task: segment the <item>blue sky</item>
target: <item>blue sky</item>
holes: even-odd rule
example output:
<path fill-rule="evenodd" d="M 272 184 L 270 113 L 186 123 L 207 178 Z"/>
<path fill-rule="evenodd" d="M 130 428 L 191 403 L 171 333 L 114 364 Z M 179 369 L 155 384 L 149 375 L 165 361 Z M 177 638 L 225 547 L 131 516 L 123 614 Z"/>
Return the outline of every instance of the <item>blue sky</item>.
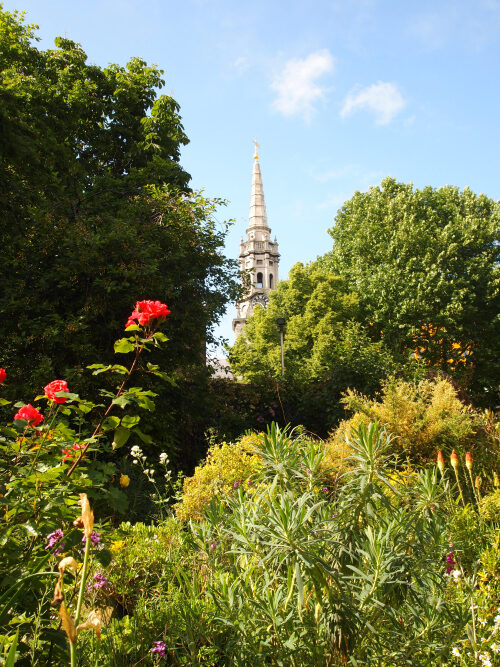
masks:
<path fill-rule="evenodd" d="M 331 226 L 337 209 L 357 190 L 365 190 L 388 175 L 417 186 L 466 185 L 493 198 L 500 199 L 499 107 L 500 0 L 453 1 L 349 0 L 254 0 L 246 3 L 239 0 L 73 0 L 5 0 L 4 9 L 26 9 L 28 22 L 40 25 L 41 48 L 50 48 L 56 35 L 65 35 L 82 44 L 91 62 L 104 66 L 110 62 L 122 64 L 136 55 L 165 69 L 166 90 L 180 103 L 183 123 L 191 143 L 183 150 L 182 165 L 192 176 L 192 187 L 229 200 L 229 206 L 219 212 L 220 220 L 235 219 L 225 247 L 228 256 L 236 257 L 247 224 L 254 136 L 258 139 L 269 223 L 281 246 L 280 278 L 285 278 L 291 266 L 298 261 L 308 262 L 332 247 L 326 231 Z M 218 331 L 232 341 L 231 322 L 235 309 L 230 308 Z"/>

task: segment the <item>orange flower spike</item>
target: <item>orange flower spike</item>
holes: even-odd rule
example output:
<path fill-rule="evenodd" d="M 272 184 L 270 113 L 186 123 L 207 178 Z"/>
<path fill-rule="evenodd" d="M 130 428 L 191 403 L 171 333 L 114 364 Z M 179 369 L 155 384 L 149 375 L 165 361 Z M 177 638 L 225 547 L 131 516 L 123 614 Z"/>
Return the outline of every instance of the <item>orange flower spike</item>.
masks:
<path fill-rule="evenodd" d="M 81 514 L 81 522 L 83 525 L 85 537 L 88 539 L 90 538 L 92 533 L 94 522 L 94 514 L 90 507 L 90 504 L 87 495 L 83 493 L 80 493 L 80 499 L 78 502 L 82 509 Z"/>
<path fill-rule="evenodd" d="M 442 475 L 444 473 L 445 463 L 444 457 L 442 452 L 443 451 L 439 450 L 437 456 L 437 465 Z"/>
<path fill-rule="evenodd" d="M 479 491 L 481 486 L 482 482 L 481 478 L 478 476 L 476 476 L 475 482 L 475 486 L 478 491 Z"/>
<path fill-rule="evenodd" d="M 469 471 L 471 471 L 473 466 L 473 458 L 470 452 L 469 451 L 466 453 L 465 460 L 466 466 Z"/>
<path fill-rule="evenodd" d="M 450 462 L 455 471 L 457 470 L 459 464 L 459 460 L 455 450 L 452 450 L 452 452 L 450 456 Z"/>

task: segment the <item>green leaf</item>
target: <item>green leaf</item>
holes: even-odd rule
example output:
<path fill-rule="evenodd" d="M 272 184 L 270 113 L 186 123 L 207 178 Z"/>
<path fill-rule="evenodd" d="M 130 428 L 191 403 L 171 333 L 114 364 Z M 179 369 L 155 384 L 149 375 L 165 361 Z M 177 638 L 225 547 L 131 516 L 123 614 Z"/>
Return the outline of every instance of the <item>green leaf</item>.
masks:
<path fill-rule="evenodd" d="M 138 424 L 141 418 L 139 415 L 126 415 L 122 418 L 121 422 L 122 426 L 126 428 L 132 428 Z"/>
<path fill-rule="evenodd" d="M 110 430 L 115 429 L 119 426 L 120 422 L 120 418 L 116 416 L 108 416 L 103 423 L 103 428 L 106 430 Z"/>
<path fill-rule="evenodd" d="M 0 398 L 0 406 L 2 406 L 10 404 L 11 402 L 6 399 Z"/>
<path fill-rule="evenodd" d="M 19 629 L 18 629 L 15 636 L 14 640 L 10 647 L 5 664 L 5 667 L 14 667 L 16 660 L 16 656 L 18 641 Z"/>
<path fill-rule="evenodd" d="M 123 338 L 116 341 L 114 345 L 114 349 L 115 353 L 121 353 L 125 354 L 134 351 L 135 347 L 135 339 L 131 338 Z"/>
<path fill-rule="evenodd" d="M 157 332 L 153 334 L 153 338 L 158 342 L 160 342 L 164 343 L 168 341 L 169 340 L 167 336 L 163 333 L 161 332 Z"/>
<path fill-rule="evenodd" d="M 148 435 L 144 433 L 143 433 L 140 429 L 136 428 L 132 431 L 146 444 L 152 444 L 153 440 L 152 440 L 151 436 Z"/>
<path fill-rule="evenodd" d="M 120 448 L 125 445 L 129 438 L 131 433 L 132 432 L 128 429 L 121 426 L 116 429 L 114 436 L 112 447 L 115 450 Z"/>

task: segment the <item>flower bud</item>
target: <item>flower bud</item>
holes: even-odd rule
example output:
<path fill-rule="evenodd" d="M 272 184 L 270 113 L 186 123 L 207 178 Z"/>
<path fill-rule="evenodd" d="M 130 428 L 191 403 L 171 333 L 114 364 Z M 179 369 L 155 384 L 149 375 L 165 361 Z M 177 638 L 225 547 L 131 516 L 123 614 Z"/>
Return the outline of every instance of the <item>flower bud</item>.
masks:
<path fill-rule="evenodd" d="M 437 456 L 437 464 L 439 469 L 442 475 L 444 473 L 445 463 L 443 454 L 441 450 L 439 450 Z"/>
<path fill-rule="evenodd" d="M 454 449 L 452 452 L 450 456 L 450 462 L 452 466 L 455 470 L 458 468 L 459 462 L 458 457 Z"/>
<path fill-rule="evenodd" d="M 466 466 L 469 471 L 471 471 L 473 466 L 473 459 L 471 454 L 469 451 L 466 453 L 465 460 Z"/>
<path fill-rule="evenodd" d="M 121 487 L 125 488 L 129 486 L 130 482 L 130 480 L 129 476 L 125 474 L 121 474 L 119 482 Z"/>
<path fill-rule="evenodd" d="M 480 477 L 478 476 L 476 476 L 475 482 L 475 486 L 478 491 L 479 491 L 482 482 Z"/>

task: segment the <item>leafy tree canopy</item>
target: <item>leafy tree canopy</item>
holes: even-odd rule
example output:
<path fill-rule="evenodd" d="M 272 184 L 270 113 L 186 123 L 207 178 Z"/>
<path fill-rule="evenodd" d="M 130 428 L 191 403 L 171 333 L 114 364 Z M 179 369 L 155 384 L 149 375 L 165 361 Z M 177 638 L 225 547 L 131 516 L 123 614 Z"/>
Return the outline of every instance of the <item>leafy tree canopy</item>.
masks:
<path fill-rule="evenodd" d="M 163 368 L 174 368 L 184 380 L 193 364 L 204 368 L 204 345 L 228 301 L 236 297 L 235 264 L 222 255 L 226 228 L 215 223 L 213 212 L 222 202 L 189 191 L 190 176 L 179 166 L 180 148 L 188 142 L 181 123 L 178 104 L 170 97 L 157 92 L 164 84 L 161 70 L 133 57 L 125 67 L 114 65 L 104 68 L 89 64 L 82 48 L 71 40 L 58 38 L 54 49 L 44 51 L 36 48 L 35 27 L 27 25 L 22 14 L 4 11 L 0 5 L 0 225 L 3 254 L 0 271 L 0 336 L 2 340 L 2 365 L 8 369 L 6 389 L 11 398 L 27 398 L 55 377 L 67 378 L 73 391 L 82 390 L 80 371 L 88 364 L 111 357 L 113 340 L 119 335 L 136 300 L 157 299 L 169 305 L 169 347 L 161 361 Z M 188 392 L 181 399 L 189 404 Z"/>
<path fill-rule="evenodd" d="M 357 294 L 346 292 L 345 281 L 317 262 L 305 266 L 300 262 L 292 268 L 288 279 L 280 282 L 275 291 L 271 292 L 267 309 L 257 306 L 245 329 L 244 335 L 239 337 L 230 351 L 231 365 L 235 374 L 247 381 L 256 381 L 270 377 L 278 378 L 281 374 L 280 337 L 276 319 L 283 316 L 286 320 L 285 359 L 286 379 L 296 382 L 304 382 L 329 379 L 333 374 L 344 390 L 352 381 L 356 387 L 361 382 L 366 389 L 370 386 L 374 375 L 378 377 L 392 367 L 390 355 L 385 352 L 381 342 L 373 342 L 355 320 L 359 318 L 359 300 Z"/>
<path fill-rule="evenodd" d="M 397 183 L 392 177 L 365 193 L 357 192 L 339 211 L 330 233 L 334 241 L 334 249 L 319 262 L 342 277 L 348 288 L 359 294 L 361 321 L 369 325 L 374 339 L 382 340 L 393 352 L 405 355 L 413 353 L 428 363 L 458 377 L 486 402 L 494 400 L 500 378 L 500 322 L 499 213 L 498 204 L 484 195 L 477 195 L 467 188 L 462 191 L 455 187 L 415 189 L 412 184 Z"/>

